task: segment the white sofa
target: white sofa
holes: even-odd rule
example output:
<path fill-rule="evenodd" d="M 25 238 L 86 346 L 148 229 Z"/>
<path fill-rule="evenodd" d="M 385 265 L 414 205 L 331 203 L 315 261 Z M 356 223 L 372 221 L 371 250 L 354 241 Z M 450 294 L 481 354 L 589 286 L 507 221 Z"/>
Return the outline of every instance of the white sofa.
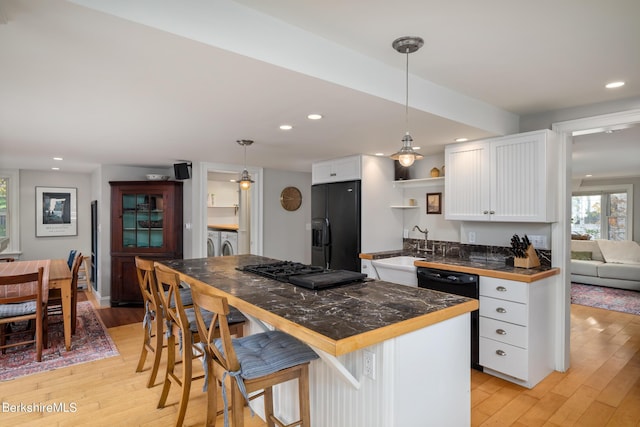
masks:
<path fill-rule="evenodd" d="M 605 240 L 571 240 L 571 247 L 572 256 L 571 263 L 571 278 L 572 282 L 640 291 L 640 245 L 632 241 L 623 241 L 617 242 Z M 577 258 L 589 258 L 589 252 L 591 259 L 574 259 Z"/>

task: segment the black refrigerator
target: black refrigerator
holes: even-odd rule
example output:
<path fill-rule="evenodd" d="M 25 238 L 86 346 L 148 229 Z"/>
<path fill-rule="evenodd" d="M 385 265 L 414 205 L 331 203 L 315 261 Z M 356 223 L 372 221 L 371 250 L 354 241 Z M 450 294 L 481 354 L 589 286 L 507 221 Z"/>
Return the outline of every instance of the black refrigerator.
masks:
<path fill-rule="evenodd" d="M 359 260 L 361 235 L 360 224 L 361 210 L 360 193 L 360 180 L 312 185 L 312 198 L 311 202 L 312 220 L 312 264 L 335 270 L 347 270 L 360 272 L 361 268 Z"/>

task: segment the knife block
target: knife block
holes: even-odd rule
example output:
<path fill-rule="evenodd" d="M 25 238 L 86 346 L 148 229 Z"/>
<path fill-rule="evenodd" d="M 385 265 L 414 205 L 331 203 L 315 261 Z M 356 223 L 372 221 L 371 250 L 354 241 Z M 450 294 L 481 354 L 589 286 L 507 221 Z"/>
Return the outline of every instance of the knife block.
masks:
<path fill-rule="evenodd" d="M 540 266 L 540 261 L 535 250 L 532 245 L 527 246 L 526 255 L 528 255 L 524 258 L 516 257 L 514 259 L 514 267 L 527 268 L 534 268 Z"/>

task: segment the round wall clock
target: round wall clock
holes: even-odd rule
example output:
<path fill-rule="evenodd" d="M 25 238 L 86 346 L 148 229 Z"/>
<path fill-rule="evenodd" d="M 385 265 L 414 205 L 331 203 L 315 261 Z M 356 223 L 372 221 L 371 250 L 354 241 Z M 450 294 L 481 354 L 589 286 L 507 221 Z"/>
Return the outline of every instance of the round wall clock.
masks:
<path fill-rule="evenodd" d="M 293 211 L 297 210 L 301 206 L 302 198 L 301 192 L 298 188 L 294 187 L 286 187 L 281 191 L 280 201 L 283 208 L 288 211 Z"/>

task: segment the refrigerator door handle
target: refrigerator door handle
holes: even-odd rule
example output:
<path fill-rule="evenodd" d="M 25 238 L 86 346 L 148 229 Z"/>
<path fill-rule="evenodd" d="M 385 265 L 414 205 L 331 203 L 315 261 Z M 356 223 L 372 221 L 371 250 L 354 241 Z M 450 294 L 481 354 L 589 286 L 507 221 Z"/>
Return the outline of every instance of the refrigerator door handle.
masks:
<path fill-rule="evenodd" d="M 325 217 L 324 231 L 323 229 L 324 255 L 324 264 L 327 269 L 332 268 L 330 267 L 331 255 L 331 229 L 329 219 Z"/>

